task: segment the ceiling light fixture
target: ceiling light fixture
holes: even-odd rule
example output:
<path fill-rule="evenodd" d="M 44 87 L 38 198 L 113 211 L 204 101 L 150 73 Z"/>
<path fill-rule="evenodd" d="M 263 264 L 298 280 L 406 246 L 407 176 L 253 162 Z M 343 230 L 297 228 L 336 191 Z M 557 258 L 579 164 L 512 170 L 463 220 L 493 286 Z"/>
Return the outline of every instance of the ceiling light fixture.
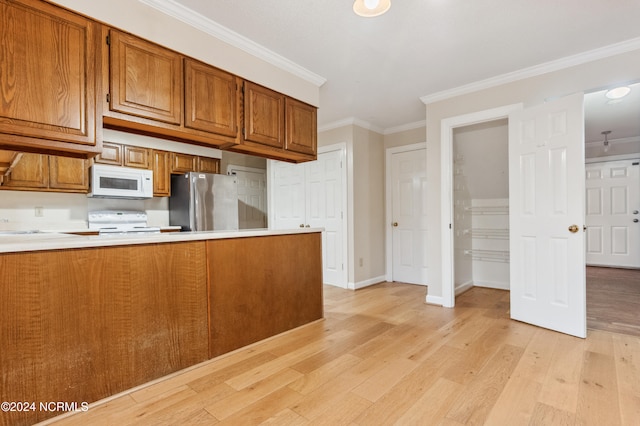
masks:
<path fill-rule="evenodd" d="M 607 91 L 605 95 L 607 98 L 612 99 L 619 99 L 629 94 L 631 90 L 631 88 L 627 86 L 620 86 L 622 87 L 617 87 Z"/>
<path fill-rule="evenodd" d="M 609 146 L 608 135 L 612 132 L 610 130 L 604 131 L 603 131 L 600 133 L 604 135 L 604 152 L 608 152 L 609 148 Z"/>
<path fill-rule="evenodd" d="M 373 17 L 378 16 L 383 14 L 389 10 L 391 4 L 391 0 L 355 0 L 353 6 L 353 11 L 358 15 L 364 17 Z"/>

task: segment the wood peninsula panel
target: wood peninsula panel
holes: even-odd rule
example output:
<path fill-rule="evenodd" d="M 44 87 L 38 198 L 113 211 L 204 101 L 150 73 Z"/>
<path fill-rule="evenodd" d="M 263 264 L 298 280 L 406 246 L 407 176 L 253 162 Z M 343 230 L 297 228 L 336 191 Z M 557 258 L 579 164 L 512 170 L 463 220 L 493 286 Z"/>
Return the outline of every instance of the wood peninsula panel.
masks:
<path fill-rule="evenodd" d="M 206 264 L 204 242 L 178 243 L 4 254 L 0 254 L 0 369 L 3 378 L 0 382 L 0 399 L 4 401 L 39 401 L 92 402 L 206 360 L 208 352 Z M 27 425 L 61 413 L 36 411 L 26 413 L 0 412 L 0 425 Z"/>
<path fill-rule="evenodd" d="M 323 317 L 321 233 L 300 234 L 217 240 L 207 240 L 207 256 L 210 275 L 209 301 L 210 307 L 210 356 L 214 357 L 316 320 Z"/>

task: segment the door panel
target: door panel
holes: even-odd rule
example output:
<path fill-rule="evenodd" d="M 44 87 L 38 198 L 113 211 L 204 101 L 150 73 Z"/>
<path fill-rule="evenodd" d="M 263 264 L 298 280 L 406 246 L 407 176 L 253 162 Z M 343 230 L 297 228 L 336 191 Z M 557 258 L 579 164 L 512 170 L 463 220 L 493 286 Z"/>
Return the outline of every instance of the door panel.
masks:
<path fill-rule="evenodd" d="M 265 228 L 267 226 L 266 205 L 266 171 L 230 169 L 231 173 L 237 177 L 238 191 L 239 229 L 245 229 Z"/>
<path fill-rule="evenodd" d="M 586 166 L 586 212 L 587 234 L 586 261 L 590 265 L 621 267 L 640 267 L 640 223 L 633 222 L 633 219 L 640 219 L 640 214 L 634 212 L 640 210 L 640 165 L 638 160 L 622 160 L 606 162 L 593 163 Z"/>
<path fill-rule="evenodd" d="M 392 199 L 392 257 L 392 280 L 423 285 L 427 284 L 426 252 L 425 247 L 426 237 L 426 154 L 424 149 L 410 151 L 392 154 L 391 169 L 393 190 Z"/>
<path fill-rule="evenodd" d="M 583 220 L 585 211 L 584 156 L 583 131 L 583 94 L 577 94 L 542 105 L 513 113 L 509 117 L 510 198 L 511 302 L 511 318 L 580 337 L 586 337 L 586 324 L 585 277 Z M 576 225 L 575 232 L 568 229 L 572 225 Z"/>

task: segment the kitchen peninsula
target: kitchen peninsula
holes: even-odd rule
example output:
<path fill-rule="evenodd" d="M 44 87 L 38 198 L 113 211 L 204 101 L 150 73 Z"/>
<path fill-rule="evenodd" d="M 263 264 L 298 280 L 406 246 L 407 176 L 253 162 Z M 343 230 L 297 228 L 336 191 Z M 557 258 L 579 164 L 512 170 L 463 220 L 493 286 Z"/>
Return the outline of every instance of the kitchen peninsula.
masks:
<path fill-rule="evenodd" d="M 3 401 L 49 402 L 90 403 L 126 390 L 277 334 L 322 318 L 322 282 L 321 229 L 304 229 L 289 231 L 253 230 L 228 232 L 171 233 L 137 236 L 87 236 L 43 233 L 0 236 L 0 368 L 2 372 L 0 395 Z M 0 413 L 0 425 L 31 424 L 61 413 L 37 410 Z"/>

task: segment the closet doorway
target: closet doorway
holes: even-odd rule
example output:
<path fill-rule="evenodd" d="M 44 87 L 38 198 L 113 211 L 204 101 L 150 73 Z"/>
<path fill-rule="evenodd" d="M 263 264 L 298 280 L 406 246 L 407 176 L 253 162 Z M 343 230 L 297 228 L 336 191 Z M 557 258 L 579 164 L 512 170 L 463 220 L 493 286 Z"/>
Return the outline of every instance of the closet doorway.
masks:
<path fill-rule="evenodd" d="M 508 120 L 507 118 L 460 127 L 453 129 L 453 180 L 454 278 L 455 296 L 475 286 L 505 290 L 509 290 L 509 172 L 508 145 L 509 137 Z"/>

